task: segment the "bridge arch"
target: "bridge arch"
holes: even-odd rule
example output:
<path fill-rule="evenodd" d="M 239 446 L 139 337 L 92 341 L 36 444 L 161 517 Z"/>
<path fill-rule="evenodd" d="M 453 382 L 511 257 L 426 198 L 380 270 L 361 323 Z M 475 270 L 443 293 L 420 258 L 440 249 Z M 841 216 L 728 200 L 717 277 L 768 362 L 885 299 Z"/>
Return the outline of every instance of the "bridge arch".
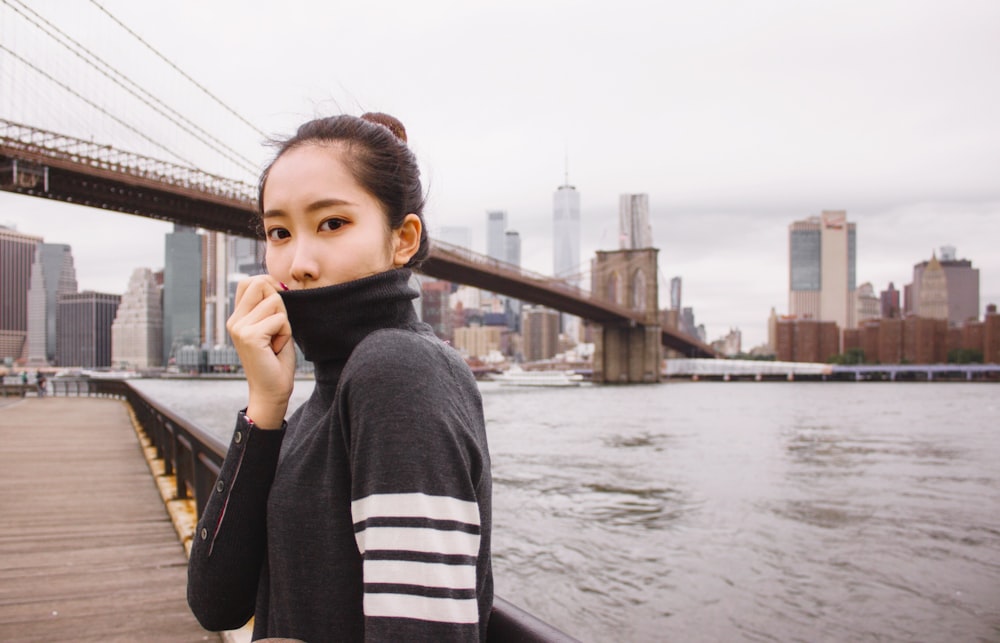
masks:
<path fill-rule="evenodd" d="M 625 292 L 623 286 L 623 281 L 618 271 L 612 271 L 609 275 L 607 280 L 606 297 L 607 301 L 614 304 L 623 305 Z"/>
<path fill-rule="evenodd" d="M 647 284 L 646 275 L 641 267 L 636 269 L 632 274 L 631 284 L 629 289 L 631 293 L 631 298 L 630 305 L 633 310 L 645 312 L 647 307 Z"/>

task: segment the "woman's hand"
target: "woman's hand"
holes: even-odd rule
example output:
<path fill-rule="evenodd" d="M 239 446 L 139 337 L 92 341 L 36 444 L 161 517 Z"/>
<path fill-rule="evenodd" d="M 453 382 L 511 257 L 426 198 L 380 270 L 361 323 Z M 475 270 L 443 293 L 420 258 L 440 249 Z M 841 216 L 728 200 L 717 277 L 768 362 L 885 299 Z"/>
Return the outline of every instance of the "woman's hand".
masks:
<path fill-rule="evenodd" d="M 279 282 L 270 276 L 260 275 L 241 281 L 238 286 L 234 311 L 227 321 L 227 328 L 241 361 L 249 385 L 249 401 L 246 414 L 261 429 L 276 429 L 282 426 L 294 382 L 295 352 L 285 306 L 278 293 Z"/>

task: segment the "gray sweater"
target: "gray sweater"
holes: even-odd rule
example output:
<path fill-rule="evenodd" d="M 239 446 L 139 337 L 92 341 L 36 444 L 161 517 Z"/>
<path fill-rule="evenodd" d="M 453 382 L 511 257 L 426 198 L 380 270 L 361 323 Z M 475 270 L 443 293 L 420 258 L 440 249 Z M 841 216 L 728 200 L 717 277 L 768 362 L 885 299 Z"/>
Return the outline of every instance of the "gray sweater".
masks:
<path fill-rule="evenodd" d="M 316 642 L 345 640 L 472 641 L 484 639 L 493 596 L 490 556 L 491 512 L 490 464 L 480 396 L 472 375 L 462 359 L 416 318 L 411 300 L 417 294 L 407 286 L 410 270 L 395 270 L 337 286 L 282 293 L 297 344 L 316 367 L 316 387 L 310 399 L 290 417 L 284 430 L 266 431 L 252 427 L 241 413 L 217 486 L 199 523 L 189 564 L 188 601 L 202 625 L 211 630 L 234 629 L 255 616 L 254 638 L 283 637 Z"/>

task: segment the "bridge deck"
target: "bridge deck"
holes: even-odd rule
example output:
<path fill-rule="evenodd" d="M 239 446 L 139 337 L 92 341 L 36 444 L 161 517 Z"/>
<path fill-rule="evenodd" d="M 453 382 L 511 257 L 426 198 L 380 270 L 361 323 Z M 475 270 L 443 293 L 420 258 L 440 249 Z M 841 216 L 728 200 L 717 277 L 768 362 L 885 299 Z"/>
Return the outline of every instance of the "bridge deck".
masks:
<path fill-rule="evenodd" d="M 0 401 L 0 641 L 190 641 L 219 640 L 218 635 L 204 631 L 191 615 L 185 600 L 186 558 L 142 454 L 124 404 L 118 400 L 86 398 L 30 398 Z"/>

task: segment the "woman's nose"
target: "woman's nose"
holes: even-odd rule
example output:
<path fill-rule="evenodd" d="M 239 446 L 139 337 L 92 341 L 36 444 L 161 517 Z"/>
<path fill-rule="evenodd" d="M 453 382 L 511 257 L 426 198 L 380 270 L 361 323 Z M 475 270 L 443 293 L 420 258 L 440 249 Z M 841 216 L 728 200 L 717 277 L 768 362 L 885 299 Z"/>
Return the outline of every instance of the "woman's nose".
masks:
<path fill-rule="evenodd" d="M 293 260 L 290 271 L 291 277 L 297 282 L 304 284 L 309 282 L 318 280 L 320 276 L 319 271 L 319 263 L 316 253 L 319 249 L 317 248 L 307 240 L 299 240 L 296 244 Z"/>

